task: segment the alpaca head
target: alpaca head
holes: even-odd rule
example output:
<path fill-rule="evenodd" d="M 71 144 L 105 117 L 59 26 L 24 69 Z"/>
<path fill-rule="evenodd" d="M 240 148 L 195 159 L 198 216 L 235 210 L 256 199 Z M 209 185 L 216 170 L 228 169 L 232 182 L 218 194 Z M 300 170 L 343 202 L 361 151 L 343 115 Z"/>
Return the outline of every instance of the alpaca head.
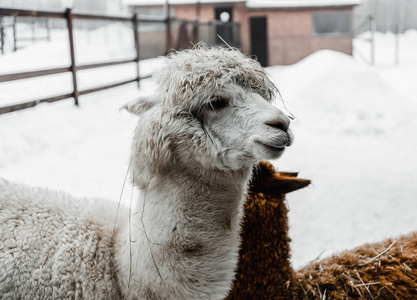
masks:
<path fill-rule="evenodd" d="M 289 119 L 277 108 L 271 104 L 277 90 L 259 63 L 245 56 L 239 50 L 216 47 L 212 49 L 204 45 L 198 45 L 193 49 L 171 54 L 166 58 L 162 68 L 154 77 L 157 84 L 157 91 L 155 95 L 129 103 L 124 108 L 139 116 L 139 120 L 132 146 L 132 156 L 134 169 L 143 174 L 134 177 L 139 185 L 143 184 L 156 173 L 165 172 L 175 166 L 182 169 L 235 171 L 250 167 L 263 159 L 277 159 L 292 141 L 292 136 L 289 130 Z"/>

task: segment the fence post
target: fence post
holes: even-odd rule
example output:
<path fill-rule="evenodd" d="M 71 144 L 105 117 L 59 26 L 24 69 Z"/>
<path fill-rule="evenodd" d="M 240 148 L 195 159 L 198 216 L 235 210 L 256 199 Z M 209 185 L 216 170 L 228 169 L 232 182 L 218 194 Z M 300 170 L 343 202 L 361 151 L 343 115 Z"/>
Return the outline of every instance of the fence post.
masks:
<path fill-rule="evenodd" d="M 79 105 L 78 98 L 79 94 L 77 86 L 77 80 L 76 73 L 77 69 L 75 61 L 74 41 L 73 36 L 73 27 L 72 23 L 73 19 L 72 12 L 70 8 L 66 8 L 66 15 L 67 25 L 69 36 L 69 41 L 71 60 L 71 69 L 73 80 L 73 89 L 74 87 L 73 95 L 76 107 L 77 106 Z"/>
<path fill-rule="evenodd" d="M 4 53 L 4 51 L 5 37 L 3 23 L 3 17 L 0 17 L 0 49 L 2 53 L 3 55 Z"/>
<path fill-rule="evenodd" d="M 47 39 L 49 43 L 51 40 L 51 32 L 50 23 L 50 19 L 45 19 L 45 25 L 47 32 Z"/>
<path fill-rule="evenodd" d="M 137 71 L 137 79 L 138 87 L 140 87 L 140 71 L 139 67 L 140 57 L 139 43 L 138 24 L 138 20 L 137 15 L 138 14 L 134 13 L 132 21 L 133 22 L 134 38 L 135 45 L 136 51 L 136 57 L 135 59 L 137 66 L 136 65 Z"/>
<path fill-rule="evenodd" d="M 167 9 L 165 22 L 166 24 L 166 54 L 168 54 L 171 48 L 172 43 L 171 30 L 171 22 L 170 9 L 170 5 L 167 0 Z"/>
<path fill-rule="evenodd" d="M 369 23 L 370 28 L 369 29 L 371 33 L 371 65 L 375 65 L 375 40 L 374 42 L 375 36 L 374 38 L 375 34 L 376 24 L 374 17 L 371 15 L 370 14 L 369 19 L 370 25 Z"/>
<path fill-rule="evenodd" d="M 32 39 L 32 43 L 35 43 L 36 39 L 36 30 L 35 25 L 36 27 L 35 20 L 36 19 L 32 18 L 31 23 L 31 29 Z"/>
<path fill-rule="evenodd" d="M 14 52 L 17 51 L 17 28 L 16 30 L 17 22 L 17 17 L 13 17 L 13 42 L 14 42 L 13 46 L 13 50 Z"/>
<path fill-rule="evenodd" d="M 199 1 L 197 1 L 196 6 L 196 17 L 195 28 L 193 28 L 193 35 L 194 43 L 199 42 L 200 40 L 200 27 L 201 9 L 201 2 Z"/>

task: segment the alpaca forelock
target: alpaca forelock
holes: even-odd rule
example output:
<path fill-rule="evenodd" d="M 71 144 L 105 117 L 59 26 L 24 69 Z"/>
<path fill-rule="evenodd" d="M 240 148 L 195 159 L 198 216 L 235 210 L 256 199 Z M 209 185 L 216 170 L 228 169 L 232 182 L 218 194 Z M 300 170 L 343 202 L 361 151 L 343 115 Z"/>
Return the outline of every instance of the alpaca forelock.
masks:
<path fill-rule="evenodd" d="M 209 99 L 213 96 L 218 89 L 223 88 L 229 84 L 237 85 L 257 93 L 270 102 L 274 98 L 277 91 L 275 86 L 268 77 L 265 71 L 258 62 L 250 58 L 244 56 L 239 50 L 231 48 L 210 48 L 201 44 L 194 49 L 173 53 L 168 56 L 160 72 L 155 75 L 156 82 L 160 85 L 161 89 L 168 103 L 172 103 L 172 105 L 183 105 L 183 109 L 199 109 L 201 101 Z"/>

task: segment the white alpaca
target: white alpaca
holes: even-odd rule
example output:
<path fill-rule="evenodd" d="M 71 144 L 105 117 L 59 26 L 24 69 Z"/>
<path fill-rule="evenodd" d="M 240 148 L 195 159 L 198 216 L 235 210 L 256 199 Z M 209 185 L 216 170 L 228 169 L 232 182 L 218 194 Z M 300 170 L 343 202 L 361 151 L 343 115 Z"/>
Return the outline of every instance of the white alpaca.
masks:
<path fill-rule="evenodd" d="M 31 299 L 72 298 L 100 299 L 223 299 L 227 294 L 235 273 L 243 202 L 251 174 L 252 166 L 261 160 L 278 158 L 292 139 L 288 130 L 289 119 L 270 103 L 277 90 L 260 65 L 237 50 L 199 46 L 195 49 L 169 55 L 163 67 L 155 77 L 158 85 L 157 93 L 152 97 L 127 104 L 125 109 L 140 116 L 133 140 L 131 171 L 133 184 L 140 189 L 140 196 L 133 202 L 130 214 L 125 210 L 119 212 L 117 228 L 113 233 L 115 210 L 94 200 L 78 199 L 46 190 L 35 190 L 0 180 L 0 299 Z"/>

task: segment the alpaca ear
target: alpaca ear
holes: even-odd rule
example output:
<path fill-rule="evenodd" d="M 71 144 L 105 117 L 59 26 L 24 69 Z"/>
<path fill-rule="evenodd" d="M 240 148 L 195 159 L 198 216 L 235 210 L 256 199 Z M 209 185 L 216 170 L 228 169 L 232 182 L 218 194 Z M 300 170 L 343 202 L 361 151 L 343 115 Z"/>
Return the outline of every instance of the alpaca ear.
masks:
<path fill-rule="evenodd" d="M 286 194 L 291 192 L 308 186 L 311 182 L 310 180 L 302 179 L 294 177 L 286 176 L 281 176 L 276 174 L 272 176 L 251 182 L 250 190 L 254 192 L 261 192 L 267 194 L 275 195 L 279 195 Z"/>
<path fill-rule="evenodd" d="M 309 180 L 297 178 L 298 173 L 286 172 L 276 172 L 273 166 L 269 162 L 261 161 L 254 169 L 254 171 L 250 186 L 250 190 L 253 192 L 260 192 L 273 195 L 279 195 L 286 194 L 293 191 L 303 188 L 309 185 L 312 182 Z"/>
<path fill-rule="evenodd" d="M 124 110 L 124 109 L 131 113 L 135 115 L 139 115 L 157 105 L 158 103 L 156 97 L 148 96 L 150 97 L 145 97 L 134 100 L 127 103 L 120 107 L 120 110 Z"/>

